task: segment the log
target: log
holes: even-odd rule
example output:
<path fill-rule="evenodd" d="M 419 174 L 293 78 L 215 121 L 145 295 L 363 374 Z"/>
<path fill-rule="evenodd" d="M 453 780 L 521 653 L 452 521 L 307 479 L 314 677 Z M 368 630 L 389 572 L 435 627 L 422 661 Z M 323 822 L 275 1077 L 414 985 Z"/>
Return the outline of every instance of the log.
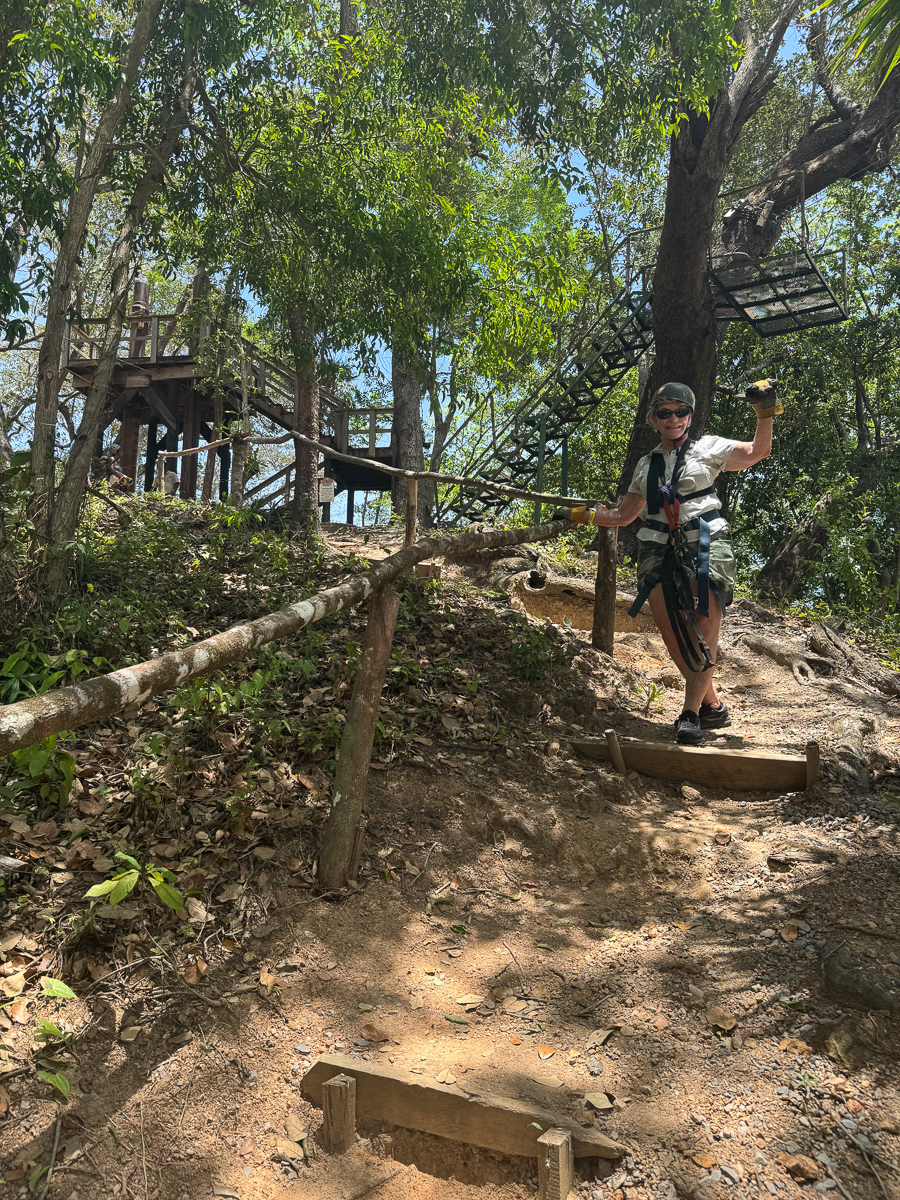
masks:
<path fill-rule="evenodd" d="M 614 655 L 614 636 L 616 620 L 617 540 L 617 532 L 615 528 L 599 528 L 597 536 L 597 565 L 592 630 L 592 647 L 610 656 Z"/>
<path fill-rule="evenodd" d="M 400 595 L 388 584 L 376 590 L 370 603 L 368 623 L 345 725 L 335 777 L 330 813 L 320 852 L 318 878 L 325 890 L 338 890 L 346 885 L 354 856 L 354 846 L 362 814 L 370 760 L 380 704 L 400 603 Z"/>
<path fill-rule="evenodd" d="M 857 678 L 889 696 L 900 696 L 900 673 L 886 670 L 858 651 L 825 624 L 812 629 L 808 637 L 810 647 L 825 658 L 832 661 L 841 675 L 851 674 Z"/>
<path fill-rule="evenodd" d="M 618 739 L 614 729 L 606 729 L 604 733 L 609 751 L 610 759 L 617 772 L 624 776 L 627 770 Z"/>
<path fill-rule="evenodd" d="M 389 582 L 421 561 L 456 550 L 508 546 L 550 540 L 570 527 L 564 520 L 537 527 L 464 534 L 454 538 L 424 538 L 341 583 L 295 603 L 285 609 L 239 625 L 180 650 L 168 652 L 156 658 L 9 705 L 0 706 L 0 756 L 33 744 L 54 733 L 103 720 L 130 706 L 141 705 L 154 696 L 182 685 L 191 679 L 210 674 L 235 661 L 248 657 L 262 646 L 294 635 L 311 624 L 368 598 L 379 585 Z"/>
<path fill-rule="evenodd" d="M 807 759 L 803 757 L 750 751 L 718 749 L 619 739 L 618 743 L 626 768 L 653 777 L 684 780 L 709 786 L 740 790 L 800 791 L 806 789 Z M 588 758 L 613 761 L 606 739 L 571 739 L 573 751 Z"/>
<path fill-rule="evenodd" d="M 574 1160 L 571 1135 L 566 1129 L 552 1129 L 538 1137 L 538 1166 L 539 1200 L 569 1200 L 569 1195 L 574 1183 Z"/>
<path fill-rule="evenodd" d="M 411 478 L 407 483 L 405 519 L 405 533 L 404 546 L 410 546 L 415 540 L 417 513 L 417 480 Z"/>
<path fill-rule="evenodd" d="M 346 1153 L 356 1142 L 356 1081 L 353 1077 L 339 1073 L 324 1084 L 322 1090 L 323 1126 L 323 1146 L 330 1154 L 340 1155 Z"/>
<path fill-rule="evenodd" d="M 302 1088 L 304 1096 L 318 1107 L 322 1106 L 323 1087 L 327 1080 L 340 1073 L 356 1078 L 357 1121 L 381 1121 L 481 1147 L 498 1153 L 538 1158 L 538 1137 L 549 1128 L 561 1129 L 571 1134 L 574 1156 L 616 1159 L 628 1153 L 627 1147 L 608 1138 L 597 1130 L 583 1128 L 570 1118 L 529 1103 L 488 1093 L 471 1093 L 454 1086 L 442 1085 L 427 1076 L 415 1076 L 341 1055 L 328 1055 L 319 1059 L 304 1076 Z"/>
<path fill-rule="evenodd" d="M 849 783 L 861 791 L 869 791 L 869 764 L 864 752 L 863 743 L 865 734 L 872 730 L 871 720 L 854 716 L 845 716 L 837 719 L 831 726 L 830 738 L 834 749 L 843 767 Z"/>
<path fill-rule="evenodd" d="M 8 879 L 18 872 L 25 869 L 29 864 L 23 861 L 4 855 L 0 855 L 0 878 L 4 879 Z"/>

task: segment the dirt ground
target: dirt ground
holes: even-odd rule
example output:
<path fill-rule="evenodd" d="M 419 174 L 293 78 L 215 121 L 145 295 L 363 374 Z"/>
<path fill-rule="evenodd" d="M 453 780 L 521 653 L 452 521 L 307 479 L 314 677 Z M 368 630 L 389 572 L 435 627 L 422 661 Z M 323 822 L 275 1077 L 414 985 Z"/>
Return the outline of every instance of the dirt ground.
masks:
<path fill-rule="evenodd" d="M 30 970 L 22 1008 L 0 1012 L 0 1197 L 41 1196 L 58 1133 L 49 1197 L 195 1200 L 210 1195 L 245 1199 L 512 1200 L 536 1193 L 536 1161 L 498 1157 L 439 1137 L 371 1125 L 348 1155 L 331 1158 L 315 1142 L 322 1115 L 303 1098 L 302 1077 L 320 1055 L 338 1053 L 466 1090 L 527 1100 L 602 1131 L 629 1149 L 618 1161 L 578 1160 L 577 1195 L 615 1200 L 840 1195 L 847 1200 L 900 1197 L 900 797 L 890 790 L 900 729 L 899 702 L 866 689 L 866 754 L 881 774 L 869 791 L 853 786 L 832 748 L 834 724 L 854 703 L 745 648 L 741 638 L 754 629 L 800 648 L 806 631 L 797 623 L 759 624 L 757 615 L 737 608 L 727 623 L 718 680 L 735 722 L 710 744 L 801 754 L 811 738 L 823 747 L 823 780 L 810 791 L 782 794 L 720 791 L 628 773 L 576 756 L 569 742 L 613 726 L 621 736 L 670 742 L 681 698 L 659 637 L 649 632 L 617 634 L 615 664 L 591 651 L 588 634 L 559 625 L 545 629 L 559 652 L 555 683 L 525 683 L 489 654 L 490 636 L 459 639 L 483 683 L 472 708 L 464 698 L 408 754 L 380 754 L 368 781 L 369 824 L 358 888 L 322 899 L 310 889 L 310 815 L 329 800 L 320 776 L 273 768 L 257 796 L 255 835 L 228 848 L 206 812 L 199 766 L 188 796 L 195 828 L 207 821 L 197 853 L 168 859 L 173 870 L 195 872 L 198 895 L 165 934 L 133 903 L 106 912 L 89 937 L 69 924 L 87 884 L 101 877 L 96 855 L 64 853 L 66 823 L 52 836 L 28 821 L 7 820 L 0 853 L 48 849 L 49 881 L 19 893 L 13 880 L 1 939 L 1 985 Z M 85 784 L 114 778 L 116 754 L 139 739 L 142 715 L 81 734 L 78 759 Z M 67 1103 L 32 1068 L 42 1020 L 79 1035 L 63 1060 L 71 1089 Z M 469 588 L 473 624 L 504 621 L 504 598 L 476 591 L 464 567 L 444 573 Z M 484 703 L 515 739 L 502 746 L 472 737 Z M 76 999 L 44 997 L 36 983 L 47 972 L 72 984 Z M 434 655 L 453 637 L 422 639 Z M 116 842 L 94 837 L 106 857 Z"/>

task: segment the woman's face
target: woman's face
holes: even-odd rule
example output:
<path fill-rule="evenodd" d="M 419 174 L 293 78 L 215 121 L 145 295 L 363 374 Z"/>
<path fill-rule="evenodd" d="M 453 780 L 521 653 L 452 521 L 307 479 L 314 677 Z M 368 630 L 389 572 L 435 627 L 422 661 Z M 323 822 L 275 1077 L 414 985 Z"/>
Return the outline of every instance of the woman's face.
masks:
<path fill-rule="evenodd" d="M 656 406 L 652 418 L 653 425 L 662 438 L 669 441 L 676 442 L 682 438 L 689 428 L 691 423 L 692 413 L 688 406 L 671 401 L 664 401 Z"/>

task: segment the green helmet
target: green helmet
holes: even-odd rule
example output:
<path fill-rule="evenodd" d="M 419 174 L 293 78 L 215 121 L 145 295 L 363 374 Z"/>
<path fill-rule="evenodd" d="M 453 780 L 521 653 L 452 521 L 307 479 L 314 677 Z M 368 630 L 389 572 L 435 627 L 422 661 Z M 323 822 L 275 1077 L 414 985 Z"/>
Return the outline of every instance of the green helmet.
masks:
<path fill-rule="evenodd" d="M 695 399 L 694 394 L 688 386 L 678 382 L 670 382 L 659 388 L 653 398 L 653 408 L 666 401 L 687 406 L 693 411 L 695 406 Z"/>

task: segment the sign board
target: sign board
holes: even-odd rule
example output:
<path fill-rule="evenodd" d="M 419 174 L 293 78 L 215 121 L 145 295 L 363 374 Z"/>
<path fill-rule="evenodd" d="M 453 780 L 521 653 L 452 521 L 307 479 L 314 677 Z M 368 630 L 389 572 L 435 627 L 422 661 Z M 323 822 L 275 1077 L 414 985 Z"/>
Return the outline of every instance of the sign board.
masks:
<path fill-rule="evenodd" d="M 335 484 L 334 479 L 327 477 L 323 477 L 318 480 L 319 492 L 319 504 L 329 504 L 334 501 L 335 491 Z"/>

